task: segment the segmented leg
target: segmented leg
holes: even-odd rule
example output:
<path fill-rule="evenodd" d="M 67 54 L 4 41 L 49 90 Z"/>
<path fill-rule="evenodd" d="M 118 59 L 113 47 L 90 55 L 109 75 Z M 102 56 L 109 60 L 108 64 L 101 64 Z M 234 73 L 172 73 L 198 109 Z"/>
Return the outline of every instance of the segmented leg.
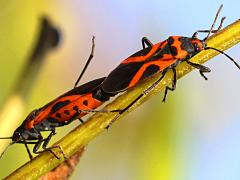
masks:
<path fill-rule="evenodd" d="M 66 125 L 68 125 L 69 124 L 76 119 L 79 119 L 81 123 L 83 123 L 85 122 L 77 117 L 81 114 L 80 113 L 77 108 L 75 109 L 74 110 L 76 111 L 74 115 L 67 121 L 63 124 Z"/>
<path fill-rule="evenodd" d="M 127 106 L 123 109 L 118 111 L 120 112 L 111 120 L 109 124 L 106 128 L 107 129 L 116 121 L 118 117 L 130 108 L 140 99 L 145 95 L 147 94 L 157 86 L 161 81 L 164 77 L 166 73 L 168 70 L 167 68 L 166 70 L 162 72 L 162 76 L 155 82 L 149 87 L 146 89 L 135 99 Z"/>
<path fill-rule="evenodd" d="M 168 91 L 169 90 L 174 91 L 176 88 L 177 77 L 176 72 L 176 70 L 173 66 L 172 70 L 173 72 L 172 87 L 167 86 L 165 89 L 164 97 L 162 101 L 165 102 Z"/>
<path fill-rule="evenodd" d="M 84 122 L 81 118 L 80 118 L 77 119 L 79 120 L 82 125 Z"/>
<path fill-rule="evenodd" d="M 92 47 L 91 52 L 87 61 L 83 69 L 76 82 L 75 83 L 74 88 L 77 86 L 80 80 L 84 74 L 93 57 L 94 55 L 95 41 L 94 42 L 95 38 L 93 35 L 92 42 Z"/>
<path fill-rule="evenodd" d="M 203 74 L 206 73 L 211 72 L 210 68 L 207 67 L 200 64 L 195 63 L 188 61 L 186 61 L 188 64 L 199 70 L 201 76 L 206 80 L 208 80 L 208 78 Z"/>
<path fill-rule="evenodd" d="M 104 112 L 108 113 L 115 112 L 119 112 L 122 110 L 96 110 L 92 109 L 86 110 L 78 109 L 77 107 L 74 109 L 76 112 L 68 122 L 65 122 L 68 124 L 77 118 L 81 113 L 85 113 L 98 112 Z M 85 123 L 84 122 L 82 119 L 78 118 L 81 123 Z"/>
<path fill-rule="evenodd" d="M 91 109 L 87 110 L 83 110 L 79 109 L 79 113 L 83 113 L 81 112 L 85 113 L 96 112 L 104 112 L 108 113 L 113 112 L 119 112 L 122 110 L 103 110 L 105 109 L 101 110 L 95 110 Z"/>
<path fill-rule="evenodd" d="M 218 28 L 214 30 L 212 30 L 211 33 L 216 33 L 220 30 L 221 30 L 223 23 L 226 18 L 227 17 L 222 17 L 222 19 L 221 20 Z M 209 33 L 210 31 L 211 30 L 199 30 L 195 32 L 205 33 Z"/>
<path fill-rule="evenodd" d="M 199 30 L 195 32 L 194 33 L 192 36 L 192 38 L 196 38 L 198 33 L 216 33 L 220 30 L 221 30 L 223 23 L 226 18 L 227 17 L 222 17 L 218 28 L 214 30 L 213 29 L 211 30 Z M 205 39 L 209 37 L 208 36 L 204 39 L 205 40 L 207 40 Z M 214 26 L 215 22 L 214 23 L 212 27 Z"/>
<path fill-rule="evenodd" d="M 78 109 L 77 107 L 74 109 L 76 112 L 68 122 L 66 122 L 66 125 L 70 123 L 78 117 L 81 113 L 85 113 L 98 112 L 104 112 L 108 113 L 115 112 L 119 112 L 122 110 L 96 110 L 92 109 L 86 110 Z M 85 123 L 84 122 L 82 119 L 78 118 L 78 119 L 81 123 Z"/>
<path fill-rule="evenodd" d="M 50 141 L 52 137 L 52 136 L 56 134 L 55 129 L 56 128 L 52 129 L 52 130 L 48 136 L 44 141 L 43 139 L 43 143 L 42 148 L 45 149 L 46 149 L 46 148 Z"/>
<path fill-rule="evenodd" d="M 147 37 L 143 37 L 142 40 L 142 45 L 143 49 L 145 49 L 147 45 L 147 47 L 152 47 L 153 46 L 153 42 L 152 44 L 151 42 Z M 146 45 L 146 46 L 145 47 L 145 45 Z"/>
<path fill-rule="evenodd" d="M 23 138 L 25 137 L 21 136 L 23 140 L 23 142 L 22 142 L 24 145 L 26 149 L 30 159 L 31 161 L 33 158 L 33 157 L 29 148 L 27 144 L 30 144 Z M 35 143 L 34 142 L 34 144 L 35 144 Z"/>
<path fill-rule="evenodd" d="M 60 146 L 59 145 L 55 145 L 48 148 L 47 147 L 47 146 L 49 143 L 52 137 L 55 133 L 55 129 L 52 129 L 51 133 L 49 135 L 46 139 L 43 139 L 41 136 L 39 139 L 36 143 L 33 149 L 33 151 L 35 154 L 39 154 L 46 151 L 49 151 L 55 158 L 60 159 L 52 150 L 52 149 L 56 148 L 60 149 L 61 153 L 66 160 L 65 152 L 64 154 L 64 152 Z M 42 149 L 43 147 L 43 150 L 39 150 L 40 147 L 43 142 Z"/>

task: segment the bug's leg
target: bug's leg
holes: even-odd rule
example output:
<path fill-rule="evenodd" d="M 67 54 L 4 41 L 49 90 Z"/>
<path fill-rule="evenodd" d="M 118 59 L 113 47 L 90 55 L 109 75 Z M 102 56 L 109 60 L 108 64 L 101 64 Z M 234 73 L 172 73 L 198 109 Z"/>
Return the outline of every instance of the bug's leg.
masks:
<path fill-rule="evenodd" d="M 78 115 L 82 112 L 88 113 L 95 112 L 104 112 L 109 113 L 116 112 L 120 112 L 123 110 L 78 110 L 79 114 Z M 77 119 L 82 123 L 84 123 L 84 121 L 80 118 Z"/>
<path fill-rule="evenodd" d="M 34 146 L 33 151 L 35 154 L 39 154 L 41 151 L 39 151 L 39 149 L 41 145 L 44 140 L 43 141 L 43 137 L 39 137 L 38 141 L 36 142 Z"/>
<path fill-rule="evenodd" d="M 43 138 L 41 135 L 38 140 L 35 144 L 34 149 L 33 147 L 33 151 L 35 154 L 39 154 L 46 151 L 49 151 L 55 158 L 60 159 L 52 150 L 54 148 L 59 148 L 61 150 L 61 154 L 63 152 L 61 147 L 57 146 L 53 146 L 49 148 L 46 148 L 46 147 L 54 134 L 55 134 L 55 130 L 54 129 L 46 139 L 43 139 Z M 42 149 L 43 147 L 43 150 L 39 150 L 40 147 L 43 142 Z M 64 153 L 64 157 L 65 159 L 65 155 Z"/>
<path fill-rule="evenodd" d="M 30 160 L 34 159 L 33 158 L 33 157 L 27 144 L 28 143 L 24 143 L 25 147 L 27 150 Z"/>
<path fill-rule="evenodd" d="M 169 90 L 174 91 L 176 88 L 177 77 L 176 72 L 176 70 L 173 66 L 172 70 L 173 72 L 172 87 L 167 86 L 165 89 L 164 97 L 162 101 L 165 102 L 166 100 L 167 95 L 168 91 Z"/>
<path fill-rule="evenodd" d="M 74 109 L 76 112 L 71 118 L 67 123 L 66 121 L 66 125 L 72 122 L 73 120 L 77 119 L 81 122 L 79 123 L 84 123 L 84 122 L 81 118 L 77 118 L 81 113 L 85 113 L 98 112 L 102 112 L 102 110 L 90 110 L 92 109 L 88 110 L 81 110 L 77 107 L 74 108 Z"/>
<path fill-rule="evenodd" d="M 54 130 L 53 128 L 48 136 L 43 142 L 42 148 L 45 150 L 47 147 L 47 146 L 49 143 L 52 137 L 52 136 L 56 134 L 55 131 L 55 127 Z"/>
<path fill-rule="evenodd" d="M 121 110 L 93 110 L 95 109 L 84 110 L 78 109 L 78 112 L 68 121 L 70 124 L 70 120 L 72 122 L 74 120 L 82 113 L 86 113 L 97 112 L 104 112 L 108 113 L 117 112 L 121 112 Z M 82 123 L 84 123 L 84 121 L 80 118 L 77 119 Z"/>
<path fill-rule="evenodd" d="M 168 70 L 167 68 L 164 72 L 163 70 L 161 77 L 156 81 L 149 87 L 146 89 L 135 99 L 127 106 L 123 109 L 118 111 L 119 112 L 110 122 L 106 128 L 107 129 L 116 121 L 118 117 L 130 108 L 140 99 L 145 95 L 147 94 L 157 86 L 161 81 L 164 77 L 166 73 Z"/>
<path fill-rule="evenodd" d="M 214 30 L 199 30 L 195 32 L 194 33 L 192 36 L 192 38 L 196 38 L 198 33 L 207 33 L 211 32 L 212 33 L 216 33 L 220 30 L 221 30 L 223 23 L 226 18 L 227 17 L 222 17 L 222 19 L 221 20 L 218 28 Z"/>
<path fill-rule="evenodd" d="M 29 148 L 27 144 L 29 144 L 25 139 L 23 136 L 21 136 L 23 140 L 23 142 L 22 142 L 24 145 L 26 149 L 30 159 L 31 161 L 33 158 L 33 157 Z"/>
<path fill-rule="evenodd" d="M 218 29 L 215 31 L 219 32 L 217 31 L 221 30 L 223 23 L 226 18 L 227 17 L 222 17 L 222 18 L 219 25 Z"/>
<path fill-rule="evenodd" d="M 51 131 L 51 133 L 49 135 L 44 141 L 42 146 L 43 150 L 42 152 L 44 151 L 48 151 L 52 153 L 57 159 L 61 159 L 52 151 L 52 149 L 57 148 L 61 151 L 61 153 L 65 159 L 67 159 L 65 154 L 63 150 L 59 145 L 55 145 L 48 148 L 47 147 L 47 146 L 49 143 L 52 137 L 52 136 L 56 134 L 55 132 L 55 128 L 54 127 Z"/>
<path fill-rule="evenodd" d="M 43 150 L 39 150 L 40 147 L 42 143 L 46 141 L 47 139 L 45 140 L 41 137 L 39 137 L 39 139 L 35 144 L 34 149 L 33 147 L 33 151 L 35 154 L 39 154 L 43 152 L 48 151 L 52 153 L 58 160 L 59 158 L 60 157 L 56 156 L 56 154 L 51 151 L 47 148 Z M 47 143 L 50 141 L 48 139 L 48 142 Z"/>
<path fill-rule="evenodd" d="M 143 37 L 142 40 L 142 45 L 143 49 L 145 49 L 147 45 L 147 47 L 152 47 L 153 45 L 153 44 L 147 37 Z"/>
<path fill-rule="evenodd" d="M 203 74 L 206 73 L 211 72 L 210 68 L 207 67 L 200 64 L 195 63 L 188 61 L 186 61 L 188 64 L 199 70 L 201 76 L 206 80 L 208 80 L 208 78 Z"/>
<path fill-rule="evenodd" d="M 86 113 L 95 112 L 104 112 L 108 113 L 115 112 L 119 112 L 122 110 L 103 110 L 105 109 L 101 110 L 93 110 L 95 109 L 81 110 L 79 109 L 80 114 L 82 112 Z"/>
<path fill-rule="evenodd" d="M 95 41 L 95 36 L 93 36 L 92 41 L 92 47 L 91 52 L 87 61 L 83 69 L 76 82 L 75 81 L 74 89 L 76 87 L 84 74 L 86 70 L 92 59 L 94 55 L 95 42 L 94 39 Z"/>
<path fill-rule="evenodd" d="M 80 113 L 78 107 L 75 107 L 74 109 L 76 112 L 75 113 L 68 121 L 64 122 L 64 125 L 68 125 L 69 124 L 76 119 L 80 119 L 78 120 L 82 123 L 84 123 L 84 121 L 77 117 L 81 114 Z"/>
<path fill-rule="evenodd" d="M 79 120 L 82 125 L 84 122 L 81 118 L 80 118 L 77 119 Z"/>

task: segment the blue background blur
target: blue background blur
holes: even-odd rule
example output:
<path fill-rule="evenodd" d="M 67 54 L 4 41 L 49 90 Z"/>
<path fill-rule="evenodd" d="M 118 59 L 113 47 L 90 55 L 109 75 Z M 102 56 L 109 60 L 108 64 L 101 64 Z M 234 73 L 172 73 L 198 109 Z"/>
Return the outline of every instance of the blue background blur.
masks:
<path fill-rule="evenodd" d="M 204 65 L 211 68 L 212 72 L 207 75 L 209 80 L 205 82 L 196 70 L 178 81 L 177 90 L 169 94 L 166 104 L 161 102 L 163 95 L 161 94 L 155 97 L 114 125 L 109 131 L 102 134 L 89 144 L 72 179 L 86 179 L 90 180 L 103 179 L 127 180 L 138 179 L 211 180 L 224 180 L 228 179 L 235 180 L 240 179 L 240 142 L 240 123 L 239 116 L 240 99 L 239 95 L 240 83 L 240 72 L 228 59 L 220 55 Z M 106 75 L 124 59 L 141 48 L 141 38 L 145 36 L 155 43 L 163 40 L 172 35 L 190 36 L 198 29 L 209 29 L 219 5 L 224 4 L 221 16 L 227 16 L 224 26 L 229 24 L 240 18 L 239 10 L 240 4 L 239 0 L 211 1 L 145 1 L 141 0 L 123 1 L 98 0 L 86 1 L 66 1 L 62 0 L 34 2 L 29 0 L 18 1 L 14 0 L 0 1 L 0 38 L 2 43 L 0 47 L 1 65 L 0 69 L 1 73 L 0 80 L 1 87 L 0 96 L 0 103 L 6 97 L 22 67 L 34 41 L 39 16 L 46 13 L 55 24 L 59 26 L 64 34 L 61 47 L 50 55 L 35 85 L 25 111 L 26 116 L 31 109 L 40 107 L 60 94 L 72 88 L 75 81 L 90 52 L 92 35 L 96 35 L 96 47 L 95 56 L 84 78 L 84 82 Z M 0 161 L 0 178 L 4 177 L 29 159 L 23 146 L 14 145 Z M 226 52 L 240 63 L 240 46 L 238 45 Z M 55 141 L 79 123 L 76 122 L 69 126 L 58 129 L 58 134 L 53 141 Z M 1 135 L 6 136 L 13 133 Z"/>

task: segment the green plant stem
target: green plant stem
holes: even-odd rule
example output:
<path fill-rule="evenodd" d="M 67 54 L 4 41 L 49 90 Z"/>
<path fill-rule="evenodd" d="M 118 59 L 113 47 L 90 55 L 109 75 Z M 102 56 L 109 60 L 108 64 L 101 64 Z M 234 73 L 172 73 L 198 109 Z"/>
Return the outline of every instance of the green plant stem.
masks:
<path fill-rule="evenodd" d="M 102 132 L 107 132 L 105 128 L 116 114 L 117 113 L 97 113 L 90 117 L 87 122 L 71 131 L 71 132 L 55 144 L 60 145 L 64 151 L 67 157 L 71 156 L 80 148 L 86 145 L 95 137 Z M 30 179 L 36 179 L 42 175 L 50 171 L 64 161 L 63 157 L 59 160 L 55 158 L 48 152 L 42 153 L 31 161 L 27 163 L 11 174 L 5 179 L 21 179 L 25 178 Z M 207 42 L 209 46 L 214 47 L 223 51 L 239 43 L 240 39 L 240 20 L 238 20 L 222 30 L 218 33 L 209 38 Z M 117 98 L 111 103 L 104 108 L 106 109 L 121 109 L 125 107 L 130 103 L 144 90 L 148 87 L 159 78 L 161 74 L 158 74 L 140 83 L 136 86 Z M 148 98 L 162 91 L 167 85 L 171 83 L 172 73 L 168 72 L 164 79 L 162 80 L 156 88 L 137 102 L 128 112 L 132 111 L 134 109 L 141 104 Z M 202 64 L 218 54 L 216 51 L 210 50 L 200 52 L 190 60 L 193 62 Z M 178 79 L 190 72 L 193 68 L 185 63 L 181 63 L 177 68 Z M 61 157 L 60 151 L 56 149 L 55 152 Z M 119 117 L 121 117 L 127 113 L 125 113 Z"/>

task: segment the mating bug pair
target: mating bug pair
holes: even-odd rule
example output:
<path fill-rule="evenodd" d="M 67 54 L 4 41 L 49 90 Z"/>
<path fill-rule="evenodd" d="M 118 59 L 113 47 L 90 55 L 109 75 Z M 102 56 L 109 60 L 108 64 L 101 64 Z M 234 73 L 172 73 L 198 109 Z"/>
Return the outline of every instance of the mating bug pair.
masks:
<path fill-rule="evenodd" d="M 120 110 L 104 111 L 102 112 L 119 112 L 112 121 L 113 122 L 123 113 L 127 110 L 143 96 L 156 87 L 168 71 L 172 71 L 173 73 L 172 86 L 167 86 L 165 90 L 163 101 L 165 101 L 168 91 L 172 91 L 175 90 L 177 81 L 176 66 L 182 62 L 186 62 L 190 65 L 198 69 L 201 75 L 206 79 L 208 78 L 203 74 L 211 71 L 208 67 L 198 64 L 189 61 L 191 57 L 204 50 L 212 49 L 221 53 L 228 57 L 240 70 L 240 66 L 229 56 L 223 52 L 213 47 L 208 47 L 206 41 L 209 37 L 211 33 L 215 33 L 221 29 L 224 18 L 223 17 L 217 30 L 213 29 L 222 6 L 220 6 L 210 30 L 199 31 L 195 32 L 191 38 L 179 36 L 171 36 L 166 40 L 153 45 L 147 38 L 142 38 L 142 43 L 143 49 L 137 52 L 126 59 L 106 77 L 99 78 L 77 87 L 77 85 L 85 72 L 88 65 L 93 57 L 94 47 L 94 39 L 93 37 L 92 51 L 84 68 L 75 84 L 75 87 L 71 90 L 42 107 L 31 112 L 19 127 L 15 131 L 13 136 L 0 139 L 11 139 L 12 141 L 9 146 L 16 143 L 21 143 L 25 145 L 30 158 L 32 158 L 28 145 L 29 144 L 34 144 L 33 152 L 37 154 L 43 151 L 39 150 L 41 146 L 44 151 L 49 151 L 57 158 L 51 148 L 62 148 L 59 146 L 54 146 L 47 149 L 47 146 L 55 132 L 55 128 L 66 125 L 77 119 L 78 119 L 82 122 L 81 118 L 89 112 L 100 112 L 96 108 L 100 106 L 106 101 L 117 94 L 137 85 L 141 81 L 157 73 L 163 73 L 158 80 L 145 90 L 133 101 L 126 107 Z M 197 32 L 208 33 L 204 41 L 197 38 Z M 40 134 L 44 131 L 48 131 L 50 132 L 46 139 Z M 61 149 L 63 155 L 65 154 Z"/>

